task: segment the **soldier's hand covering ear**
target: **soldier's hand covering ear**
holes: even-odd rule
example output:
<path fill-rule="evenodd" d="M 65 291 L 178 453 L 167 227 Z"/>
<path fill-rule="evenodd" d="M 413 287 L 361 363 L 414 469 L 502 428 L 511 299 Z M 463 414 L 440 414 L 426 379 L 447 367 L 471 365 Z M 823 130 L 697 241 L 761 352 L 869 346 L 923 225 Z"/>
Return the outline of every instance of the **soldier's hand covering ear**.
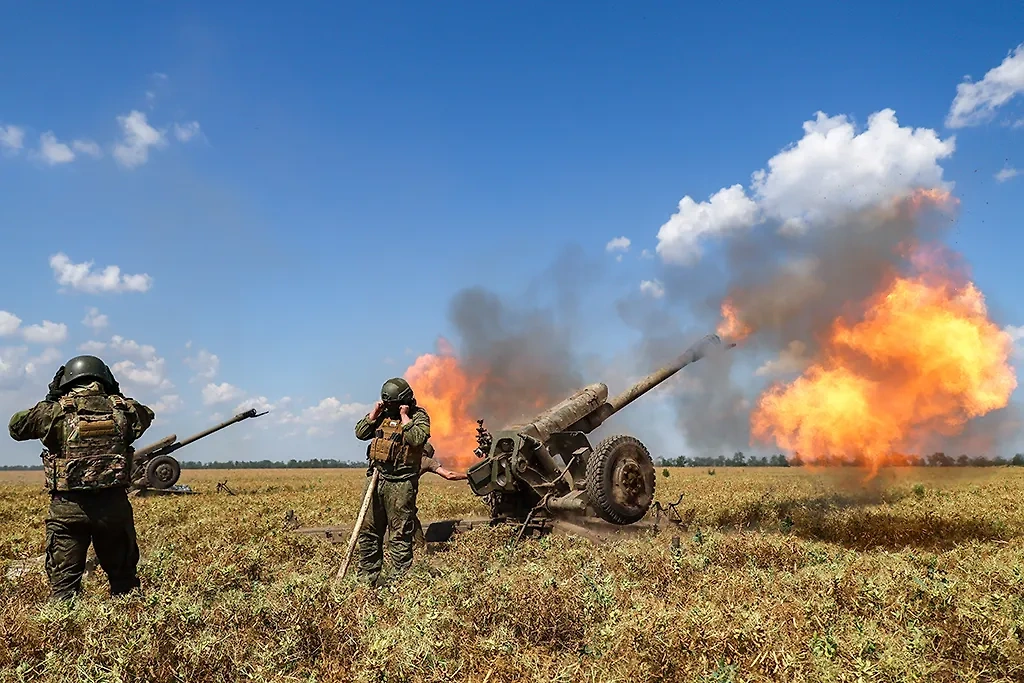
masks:
<path fill-rule="evenodd" d="M 62 365 L 57 371 L 54 377 L 48 387 L 48 392 L 45 401 L 56 402 L 62 395 L 59 387 L 61 379 L 66 367 Z"/>

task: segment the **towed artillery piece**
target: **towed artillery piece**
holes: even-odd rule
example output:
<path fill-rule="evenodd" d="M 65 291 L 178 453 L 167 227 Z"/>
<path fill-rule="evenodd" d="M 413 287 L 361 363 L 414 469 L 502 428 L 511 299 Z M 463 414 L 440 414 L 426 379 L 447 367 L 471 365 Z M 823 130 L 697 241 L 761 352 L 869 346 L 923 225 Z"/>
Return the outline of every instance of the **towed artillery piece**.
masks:
<path fill-rule="evenodd" d="M 490 509 L 490 524 L 513 522 L 523 525 L 522 534 L 544 533 L 557 521 L 576 525 L 621 527 L 635 524 L 644 518 L 654 501 L 656 478 L 655 466 L 647 448 L 639 439 L 628 435 L 609 435 L 592 448 L 587 436 L 632 402 L 657 387 L 688 365 L 697 361 L 724 344 L 717 335 L 706 335 L 672 363 L 639 380 L 624 391 L 609 398 L 608 387 L 603 383 L 589 384 L 528 422 L 508 426 L 493 435 L 478 421 L 476 455 L 483 460 L 467 470 L 468 482 L 474 494 L 481 497 Z"/>
<path fill-rule="evenodd" d="M 131 490 L 142 490 L 150 488 L 160 490 L 170 489 L 179 480 L 181 469 L 180 464 L 171 454 L 184 447 L 216 432 L 246 419 L 258 417 L 268 412 L 257 413 L 256 409 L 250 409 L 214 426 L 180 441 L 172 434 L 154 443 L 134 451 Z"/>

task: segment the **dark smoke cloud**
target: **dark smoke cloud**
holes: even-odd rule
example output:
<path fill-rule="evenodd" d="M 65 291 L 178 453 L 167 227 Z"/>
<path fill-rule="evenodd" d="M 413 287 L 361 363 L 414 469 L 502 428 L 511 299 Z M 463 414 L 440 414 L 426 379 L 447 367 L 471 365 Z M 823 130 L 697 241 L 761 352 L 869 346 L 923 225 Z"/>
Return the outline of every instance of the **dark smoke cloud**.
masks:
<path fill-rule="evenodd" d="M 591 436 L 596 441 L 611 433 L 633 433 L 648 444 L 654 456 L 729 454 L 736 450 L 770 453 L 770 448 L 751 444 L 750 415 L 759 393 L 757 384 L 788 376 L 752 376 L 752 359 L 776 357 L 796 340 L 811 357 L 837 315 L 858 313 L 854 307 L 907 265 L 899 247 L 913 241 L 929 243 L 939 241 L 949 224 L 949 216 L 940 212 L 895 211 L 889 203 L 847 215 L 798 235 L 781 235 L 775 225 L 765 225 L 725 243 L 717 260 L 710 257 L 689 268 L 665 268 L 659 275 L 667 294 L 661 301 L 645 297 L 630 283 L 631 293 L 616 301 L 620 321 L 637 334 L 637 342 L 615 360 L 589 358 L 580 353 L 579 335 L 592 333 L 581 313 L 589 310 L 595 287 L 611 281 L 605 261 L 587 257 L 580 246 L 566 249 L 518 295 L 501 295 L 480 286 L 462 290 L 452 299 L 449 311 L 460 361 L 473 375 L 486 377 L 472 410 L 493 428 L 528 419 L 585 384 L 602 380 L 613 394 L 640 376 L 672 360 L 718 324 L 720 303 L 727 297 L 736 302 L 746 322 L 758 330 L 737 349 L 707 357 L 671 379 L 659 393 L 667 396 L 675 416 L 675 430 L 686 440 L 675 439 L 651 420 L 653 402 L 639 400 Z M 981 434 L 1006 433 L 1009 416 L 1016 419 L 1016 409 L 1010 408 L 971 424 L 959 438 L 935 443 L 953 452 L 969 443 L 978 445 Z"/>
<path fill-rule="evenodd" d="M 581 370 L 582 356 L 576 352 L 574 343 L 582 291 L 601 277 L 601 267 L 586 258 L 581 248 L 573 247 L 565 250 L 541 276 L 527 286 L 526 291 L 513 303 L 482 287 L 467 288 L 457 293 L 450 304 L 449 317 L 457 332 L 460 361 L 472 376 L 485 377 L 472 410 L 494 427 L 532 417 L 586 383 Z"/>
<path fill-rule="evenodd" d="M 695 364 L 685 368 L 666 383 L 663 389 L 668 395 L 675 412 L 675 427 L 685 439 L 685 443 L 663 444 L 669 457 L 695 454 L 684 452 L 684 445 L 703 454 L 729 454 L 744 447 L 749 440 L 748 414 L 743 390 L 731 380 L 735 352 L 722 352 L 709 355 Z M 619 315 L 624 322 L 639 333 L 640 339 L 633 352 L 637 365 L 644 374 L 672 362 L 691 345 L 714 329 L 714 323 L 710 322 L 699 327 L 682 325 L 664 306 L 637 293 L 620 300 L 617 305 Z M 631 421 L 641 433 L 650 433 L 642 424 L 642 408 Z M 691 287 L 694 298 L 701 298 L 708 291 L 706 286 L 703 292 Z"/>
<path fill-rule="evenodd" d="M 766 225 L 724 243 L 720 260 L 709 259 L 687 269 L 665 268 L 661 275 L 667 295 L 656 311 L 645 312 L 635 296 L 619 302 L 622 320 L 642 333 L 641 353 L 654 363 L 664 361 L 670 347 L 665 338 L 680 335 L 692 341 L 699 333 L 668 328 L 664 321 L 666 308 L 681 307 L 712 330 L 720 320 L 720 305 L 727 297 L 741 312 L 741 319 L 756 331 L 731 353 L 702 361 L 691 373 L 701 390 L 676 394 L 673 399 L 678 426 L 694 449 L 710 454 L 750 446 L 749 418 L 757 393 L 751 391 L 749 376 L 739 383 L 731 370 L 741 357 L 777 357 L 794 342 L 803 345 L 805 356 L 813 357 L 837 315 L 857 316 L 857 305 L 877 291 L 888 279 L 907 271 L 906 246 L 910 244 L 939 244 L 952 221 L 950 213 L 939 210 L 913 211 L 909 203 L 897 206 L 890 201 L 846 215 L 801 234 L 781 234 L 777 225 Z M 930 445 L 951 450 L 972 447 L 968 452 L 997 449 L 1003 434 L 1013 434 L 1021 419 L 1016 405 L 975 420 L 959 437 L 929 439 Z M 791 378 L 784 375 L 767 377 L 772 381 Z"/>

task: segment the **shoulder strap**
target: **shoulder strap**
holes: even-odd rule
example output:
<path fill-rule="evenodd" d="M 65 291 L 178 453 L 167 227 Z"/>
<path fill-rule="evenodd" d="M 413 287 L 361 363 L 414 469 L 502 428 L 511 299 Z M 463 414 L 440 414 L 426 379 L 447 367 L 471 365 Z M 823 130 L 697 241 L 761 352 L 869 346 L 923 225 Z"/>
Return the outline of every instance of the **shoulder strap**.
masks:
<path fill-rule="evenodd" d="M 124 399 L 119 396 L 115 395 L 111 395 L 107 397 L 114 408 L 123 412 L 126 412 L 128 409 L 127 405 Z"/>
<path fill-rule="evenodd" d="M 73 413 L 77 412 L 77 406 L 74 400 L 71 396 L 66 395 L 59 398 L 58 402 L 62 408 L 63 412 L 68 413 Z"/>

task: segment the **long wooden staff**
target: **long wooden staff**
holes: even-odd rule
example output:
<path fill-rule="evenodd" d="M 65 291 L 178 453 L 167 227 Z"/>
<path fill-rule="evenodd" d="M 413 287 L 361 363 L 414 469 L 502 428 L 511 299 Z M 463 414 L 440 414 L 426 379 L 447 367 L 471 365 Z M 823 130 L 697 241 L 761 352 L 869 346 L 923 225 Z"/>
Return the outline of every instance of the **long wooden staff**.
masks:
<path fill-rule="evenodd" d="M 373 468 L 371 479 L 350 538 L 345 559 L 336 576 L 338 580 L 342 579 L 346 573 L 353 555 L 359 533 L 376 487 L 379 471 L 377 468 Z"/>

